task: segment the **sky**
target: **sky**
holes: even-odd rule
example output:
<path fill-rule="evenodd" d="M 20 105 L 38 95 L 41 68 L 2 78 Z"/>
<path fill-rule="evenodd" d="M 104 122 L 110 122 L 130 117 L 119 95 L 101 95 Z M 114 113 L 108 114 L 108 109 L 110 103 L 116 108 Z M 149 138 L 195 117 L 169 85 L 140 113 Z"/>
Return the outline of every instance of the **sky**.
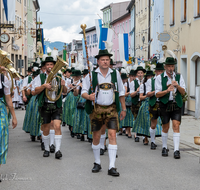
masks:
<path fill-rule="evenodd" d="M 51 42 L 58 41 L 69 43 L 74 39 L 80 39 L 83 37 L 78 33 L 82 31 L 81 30 L 80 25 L 84 23 L 88 28 L 95 25 L 95 19 L 99 19 L 102 18 L 102 13 L 101 9 L 111 3 L 124 2 L 128 0 L 39 0 L 40 10 L 38 13 L 38 15 L 43 23 L 41 26 L 44 30 L 44 35 L 45 39 Z"/>

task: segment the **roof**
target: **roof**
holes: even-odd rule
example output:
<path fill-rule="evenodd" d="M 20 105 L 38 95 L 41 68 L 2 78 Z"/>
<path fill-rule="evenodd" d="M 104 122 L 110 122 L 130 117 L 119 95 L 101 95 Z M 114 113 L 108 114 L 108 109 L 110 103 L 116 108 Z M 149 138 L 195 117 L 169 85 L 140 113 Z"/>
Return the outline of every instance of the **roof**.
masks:
<path fill-rule="evenodd" d="M 86 33 L 96 30 L 96 26 L 91 27 L 86 29 L 85 30 Z M 83 34 L 83 31 L 82 31 L 78 34 Z"/>
<path fill-rule="evenodd" d="M 111 7 L 109 6 L 112 4 L 110 4 L 101 9 L 102 12 L 104 10 Z"/>
<path fill-rule="evenodd" d="M 120 17 L 110 23 L 110 25 L 112 25 L 121 20 L 125 18 L 130 15 L 130 12 L 127 12 L 127 13 Z"/>
<path fill-rule="evenodd" d="M 35 9 L 39 11 L 40 9 L 40 8 L 38 0 L 34 0 L 33 3 L 35 7 Z"/>
<path fill-rule="evenodd" d="M 135 3 L 135 0 L 131 0 L 131 1 L 128 6 L 126 10 L 130 11 Z"/>

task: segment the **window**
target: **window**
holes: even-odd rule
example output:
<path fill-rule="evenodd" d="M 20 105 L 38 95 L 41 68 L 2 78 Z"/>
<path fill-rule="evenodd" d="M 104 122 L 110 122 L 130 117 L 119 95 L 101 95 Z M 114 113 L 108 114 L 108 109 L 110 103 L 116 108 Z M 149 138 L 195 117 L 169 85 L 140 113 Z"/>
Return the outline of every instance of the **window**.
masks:
<path fill-rule="evenodd" d="M 185 22 L 187 19 L 187 0 L 181 0 L 181 22 Z"/>
<path fill-rule="evenodd" d="M 92 43 L 92 34 L 91 36 L 91 45 Z"/>
<path fill-rule="evenodd" d="M 90 36 L 88 36 L 86 37 L 87 43 L 88 46 L 90 43 Z"/>
<path fill-rule="evenodd" d="M 170 26 L 173 26 L 175 23 L 175 0 L 170 0 Z"/>
<path fill-rule="evenodd" d="M 194 5 L 194 17 L 200 17 L 200 0 L 194 0 L 195 4 Z"/>
<path fill-rule="evenodd" d="M 98 42 L 97 38 L 97 34 L 93 34 L 93 43 L 97 43 Z"/>
<path fill-rule="evenodd" d="M 200 74 L 199 76 L 200 68 L 200 57 L 198 57 L 195 62 L 195 86 L 198 85 L 200 85 Z"/>
<path fill-rule="evenodd" d="M 24 33 L 26 36 L 26 20 L 24 20 Z"/>
<path fill-rule="evenodd" d="M 24 6 L 26 6 L 26 1 L 28 0 L 24 0 Z"/>

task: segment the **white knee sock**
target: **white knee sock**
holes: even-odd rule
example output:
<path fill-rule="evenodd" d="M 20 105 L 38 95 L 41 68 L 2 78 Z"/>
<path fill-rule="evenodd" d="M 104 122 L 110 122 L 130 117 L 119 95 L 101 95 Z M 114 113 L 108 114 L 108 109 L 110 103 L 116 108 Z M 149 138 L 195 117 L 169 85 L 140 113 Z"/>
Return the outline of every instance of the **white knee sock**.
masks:
<path fill-rule="evenodd" d="M 162 138 L 163 148 L 166 148 L 167 150 L 167 145 L 168 133 L 166 133 L 162 132 Z"/>
<path fill-rule="evenodd" d="M 56 151 L 55 149 L 56 152 L 60 150 L 61 143 L 62 135 L 55 135 L 55 143 Z"/>
<path fill-rule="evenodd" d="M 174 152 L 177 150 L 179 150 L 180 138 L 180 133 L 173 133 L 173 137 L 174 147 Z"/>
<path fill-rule="evenodd" d="M 96 164 L 100 164 L 101 163 L 100 160 L 100 146 L 101 148 L 100 144 L 100 143 L 97 145 L 92 144 L 93 154 L 94 152 L 95 162 Z"/>
<path fill-rule="evenodd" d="M 110 159 L 109 167 L 109 171 L 111 168 L 115 168 L 115 163 L 117 151 L 117 145 L 113 145 L 109 144 L 108 147 L 109 161 Z"/>
<path fill-rule="evenodd" d="M 150 128 L 150 132 L 151 142 L 155 143 L 155 137 L 156 129 L 154 129 Z"/>
<path fill-rule="evenodd" d="M 49 147 L 50 143 L 49 139 L 49 135 L 47 136 L 42 135 L 43 143 L 44 141 L 45 150 L 48 151 L 49 151 Z"/>
<path fill-rule="evenodd" d="M 106 136 L 106 132 L 103 136 L 102 134 L 100 140 L 100 145 L 101 147 L 99 148 L 104 149 L 104 144 Z"/>
<path fill-rule="evenodd" d="M 50 147 L 53 143 L 54 145 L 55 134 L 55 130 L 50 130 Z"/>

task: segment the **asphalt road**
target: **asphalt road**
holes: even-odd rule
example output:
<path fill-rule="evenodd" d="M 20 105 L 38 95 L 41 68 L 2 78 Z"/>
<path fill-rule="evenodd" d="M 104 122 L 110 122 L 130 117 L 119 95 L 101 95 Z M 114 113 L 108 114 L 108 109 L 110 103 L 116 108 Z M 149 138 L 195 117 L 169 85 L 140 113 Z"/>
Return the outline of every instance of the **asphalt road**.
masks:
<path fill-rule="evenodd" d="M 39 141 L 33 142 L 30 141 L 29 134 L 26 134 L 22 129 L 23 120 L 25 112 L 23 111 L 16 111 L 18 122 L 17 128 L 13 130 L 10 125 L 9 150 L 6 164 L 0 167 L 0 173 L 3 180 L 0 184 L 0 190 L 33 190 L 37 189 L 44 190 L 101 190 L 105 189 L 108 190 L 112 189 L 119 190 L 163 190 L 167 189 L 174 190 L 179 190 L 200 189 L 200 168 L 199 157 L 184 151 L 181 152 L 181 159 L 176 161 L 173 157 L 173 150 L 171 146 L 169 146 L 169 157 L 161 157 L 161 143 L 160 139 L 157 139 L 157 144 L 158 146 L 156 150 L 150 150 L 150 146 L 144 146 L 141 140 L 139 143 L 135 143 L 133 139 L 129 139 L 124 136 L 119 136 L 117 140 L 118 142 L 118 157 L 116 161 L 116 167 L 120 173 L 120 177 L 116 178 L 107 175 L 109 160 L 107 151 L 101 158 L 102 171 L 94 175 L 91 171 L 94 160 L 93 154 L 90 143 L 71 138 L 67 127 L 62 127 L 63 135 L 61 149 L 64 157 L 60 160 L 56 160 L 53 153 L 47 158 L 43 158 L 43 152 L 41 151 Z"/>

